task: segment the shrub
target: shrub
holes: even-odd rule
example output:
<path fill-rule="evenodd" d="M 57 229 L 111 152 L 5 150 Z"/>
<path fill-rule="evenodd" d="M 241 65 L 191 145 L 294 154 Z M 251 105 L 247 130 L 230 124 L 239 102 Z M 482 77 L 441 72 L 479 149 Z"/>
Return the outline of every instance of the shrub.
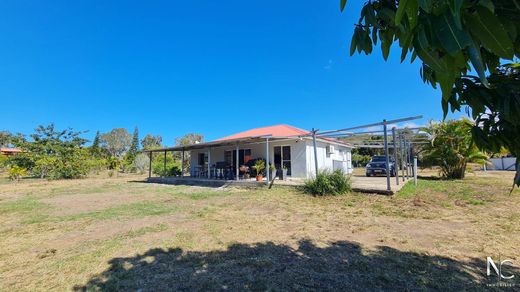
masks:
<path fill-rule="evenodd" d="M 344 172 L 340 170 L 336 170 L 332 172 L 328 171 L 322 171 L 314 178 L 306 181 L 303 187 L 303 191 L 309 194 L 322 196 L 325 195 L 339 195 L 344 194 L 351 191 L 351 185 L 350 178 L 344 174 Z"/>
<path fill-rule="evenodd" d="M 2 154 L 0 154 L 0 169 L 5 167 L 6 166 L 8 161 L 8 157 Z"/>
<path fill-rule="evenodd" d="M 107 169 L 107 163 L 106 159 L 98 158 L 90 158 L 92 159 L 88 159 L 87 162 L 89 168 L 92 173 L 98 174 L 103 170 Z"/>
<path fill-rule="evenodd" d="M 164 156 L 160 155 L 159 155 L 153 159 L 152 164 L 152 171 L 155 175 L 164 176 L 175 176 L 180 175 L 181 171 L 180 163 L 176 160 L 170 155 L 167 155 L 166 160 L 166 172 L 165 174 L 164 167 Z"/>
<path fill-rule="evenodd" d="M 136 170 L 141 174 L 143 174 L 148 167 L 150 158 L 149 160 L 149 156 L 143 153 L 141 153 L 137 155 L 134 161 L 134 165 Z"/>
<path fill-rule="evenodd" d="M 25 168 L 15 165 L 10 167 L 8 173 L 9 179 L 18 181 L 23 177 L 27 175 L 27 171 Z"/>
<path fill-rule="evenodd" d="M 467 119 L 453 120 L 437 123 L 431 122 L 429 127 L 422 129 L 431 136 L 431 142 L 425 145 L 423 149 L 423 162 L 424 166 L 431 166 L 436 165 L 440 167 L 443 177 L 450 179 L 464 179 L 466 168 L 469 162 L 484 164 L 487 160 L 487 156 L 478 149 L 472 138 L 471 130 L 473 126 L 473 122 Z"/>

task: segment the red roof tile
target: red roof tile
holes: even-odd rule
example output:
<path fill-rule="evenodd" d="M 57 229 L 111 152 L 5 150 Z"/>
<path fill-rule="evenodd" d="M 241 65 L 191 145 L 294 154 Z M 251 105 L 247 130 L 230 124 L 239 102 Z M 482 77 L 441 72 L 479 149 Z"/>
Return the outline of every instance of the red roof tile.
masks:
<path fill-rule="evenodd" d="M 21 150 L 16 148 L 0 148 L 0 152 L 3 153 L 17 153 L 21 152 Z"/>
<path fill-rule="evenodd" d="M 282 124 L 283 125 L 278 125 L 259 128 L 249 130 L 232 135 L 228 136 L 215 140 L 216 141 L 221 141 L 237 139 L 263 136 L 282 137 L 288 137 L 306 135 L 310 133 L 308 131 L 291 126 Z"/>

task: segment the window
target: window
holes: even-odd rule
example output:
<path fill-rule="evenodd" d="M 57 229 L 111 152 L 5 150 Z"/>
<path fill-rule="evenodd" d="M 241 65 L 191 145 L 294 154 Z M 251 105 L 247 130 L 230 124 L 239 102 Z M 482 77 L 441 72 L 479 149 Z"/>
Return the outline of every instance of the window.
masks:
<path fill-rule="evenodd" d="M 207 165 L 208 161 L 208 158 L 207 153 L 199 153 L 198 156 L 198 165 L 201 166 Z"/>
<path fill-rule="evenodd" d="M 242 165 L 253 159 L 251 149 L 239 149 L 239 165 Z M 232 150 L 228 151 L 225 151 L 224 156 L 225 161 L 230 164 L 234 166 L 235 166 L 236 160 L 236 150 L 230 151 Z"/>

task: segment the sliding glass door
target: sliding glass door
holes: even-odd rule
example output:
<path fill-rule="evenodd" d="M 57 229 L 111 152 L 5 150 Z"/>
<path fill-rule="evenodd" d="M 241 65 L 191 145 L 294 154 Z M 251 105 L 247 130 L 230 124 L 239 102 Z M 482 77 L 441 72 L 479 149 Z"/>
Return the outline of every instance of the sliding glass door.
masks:
<path fill-rule="evenodd" d="M 287 175 L 291 175 L 291 150 L 290 146 L 275 146 L 274 149 L 274 162 L 276 169 L 281 169 L 283 165 L 287 170 Z"/>

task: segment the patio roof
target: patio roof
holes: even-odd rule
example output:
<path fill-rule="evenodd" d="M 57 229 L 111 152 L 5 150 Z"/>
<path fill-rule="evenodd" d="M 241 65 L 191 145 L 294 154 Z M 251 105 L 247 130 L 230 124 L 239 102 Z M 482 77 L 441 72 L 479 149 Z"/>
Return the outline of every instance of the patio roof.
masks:
<path fill-rule="evenodd" d="M 234 146 L 238 144 L 243 145 L 265 143 L 268 138 L 270 142 L 277 141 L 283 141 L 299 139 L 303 140 L 304 139 L 312 140 L 312 137 L 304 135 L 306 136 L 288 136 L 284 137 L 280 136 L 266 136 L 250 137 L 231 139 L 221 140 L 217 140 L 195 144 L 187 145 L 182 145 L 155 149 L 145 150 L 141 152 L 153 152 L 176 151 L 187 151 L 200 149 L 204 149 L 210 147 Z M 317 141 L 336 144 L 354 148 L 351 144 L 333 139 L 329 138 L 323 138 L 317 137 Z"/>
<path fill-rule="evenodd" d="M 278 141 L 300 139 L 308 139 L 312 140 L 311 132 L 291 126 L 283 124 L 279 125 L 257 128 L 249 130 L 228 136 L 213 141 L 187 145 L 183 145 L 147 150 L 143 150 L 143 152 L 153 152 L 176 151 L 185 151 L 201 149 L 210 147 L 233 146 L 237 144 L 248 144 L 265 143 L 268 138 L 270 142 L 274 141 Z M 350 143 L 333 138 L 317 136 L 318 141 L 354 148 L 354 146 Z"/>

